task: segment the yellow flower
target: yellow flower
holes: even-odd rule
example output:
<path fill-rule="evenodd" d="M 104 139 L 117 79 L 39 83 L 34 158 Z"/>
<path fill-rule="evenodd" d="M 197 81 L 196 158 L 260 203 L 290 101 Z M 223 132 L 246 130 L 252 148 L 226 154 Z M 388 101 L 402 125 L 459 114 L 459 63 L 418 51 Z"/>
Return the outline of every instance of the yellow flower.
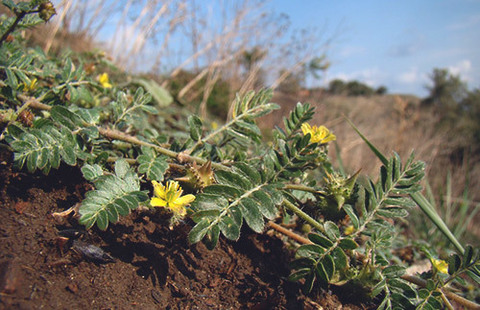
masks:
<path fill-rule="evenodd" d="M 31 92 L 37 88 L 37 79 L 35 78 L 32 80 L 31 80 L 29 84 L 28 84 L 24 82 L 23 85 L 23 90 L 26 91 Z"/>
<path fill-rule="evenodd" d="M 168 181 L 166 186 L 163 185 L 153 180 L 152 182 L 154 189 L 154 197 L 150 200 L 150 205 L 154 207 L 163 207 L 167 208 L 173 212 L 175 216 L 180 216 L 182 217 L 186 215 L 186 209 L 185 207 L 195 200 L 195 195 L 189 194 L 182 196 L 183 191 L 179 185 L 177 181 Z"/>
<path fill-rule="evenodd" d="M 443 260 L 432 258 L 431 259 L 432 265 L 440 272 L 446 274 L 448 274 L 448 264 Z"/>
<path fill-rule="evenodd" d="M 100 84 L 105 88 L 112 88 L 112 84 L 109 83 L 109 78 L 108 73 L 104 73 L 100 75 L 98 79 L 99 79 Z"/>
<path fill-rule="evenodd" d="M 301 127 L 302 131 L 304 135 L 310 134 L 311 138 L 310 139 L 310 143 L 318 143 L 323 144 L 331 141 L 336 140 L 336 136 L 329 131 L 325 126 L 321 126 L 317 128 L 317 126 L 313 126 L 313 127 L 309 124 L 308 123 L 304 123 Z"/>
<path fill-rule="evenodd" d="M 351 235 L 355 230 L 354 226 L 353 225 L 349 225 L 351 226 L 346 227 L 344 231 L 345 235 Z"/>

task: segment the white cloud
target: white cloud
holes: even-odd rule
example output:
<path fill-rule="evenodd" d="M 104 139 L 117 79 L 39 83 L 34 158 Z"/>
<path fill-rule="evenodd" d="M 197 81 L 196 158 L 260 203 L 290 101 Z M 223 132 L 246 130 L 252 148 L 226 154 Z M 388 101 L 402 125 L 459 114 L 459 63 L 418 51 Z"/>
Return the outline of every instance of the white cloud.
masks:
<path fill-rule="evenodd" d="M 398 76 L 398 81 L 405 84 L 413 84 L 418 83 L 421 77 L 418 71 L 418 68 L 416 67 L 412 67 L 410 70 L 402 73 Z"/>
<path fill-rule="evenodd" d="M 450 72 L 455 75 L 459 75 L 461 79 L 463 79 L 469 82 L 472 80 L 471 73 L 472 65 L 470 60 L 462 60 L 456 64 L 448 67 L 449 72 Z"/>

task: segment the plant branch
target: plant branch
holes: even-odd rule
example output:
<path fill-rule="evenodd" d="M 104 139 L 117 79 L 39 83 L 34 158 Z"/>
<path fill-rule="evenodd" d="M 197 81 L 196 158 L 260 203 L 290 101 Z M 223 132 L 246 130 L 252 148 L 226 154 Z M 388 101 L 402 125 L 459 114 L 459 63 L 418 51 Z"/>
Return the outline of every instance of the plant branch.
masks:
<path fill-rule="evenodd" d="M 480 305 L 474 302 L 468 300 L 444 288 L 440 289 L 444 295 L 448 298 L 456 302 L 469 309 L 480 309 Z M 402 278 L 402 279 L 409 282 L 421 287 L 426 287 L 427 283 L 428 282 L 420 278 L 409 275 L 404 275 L 400 277 Z"/>
<path fill-rule="evenodd" d="M 97 126 L 98 131 L 101 135 L 110 139 L 123 141 L 132 144 L 141 146 L 145 146 L 153 148 L 158 152 L 169 157 L 174 158 L 182 162 L 195 162 L 199 164 L 205 164 L 208 160 L 200 157 L 192 156 L 183 152 L 178 153 L 157 145 L 147 142 L 140 140 L 135 137 L 116 130 L 104 128 Z M 51 106 L 43 104 L 34 98 L 23 95 L 18 95 L 19 99 L 29 104 L 30 107 L 42 110 L 50 111 L 52 108 Z M 219 163 L 212 162 L 211 164 L 213 168 L 221 170 L 229 169 L 226 165 Z"/>
<path fill-rule="evenodd" d="M 308 244 L 312 243 L 311 241 L 295 233 L 290 230 L 279 225 L 271 221 L 267 222 L 268 226 L 277 231 L 294 240 L 302 244 Z"/>
<path fill-rule="evenodd" d="M 22 11 L 17 13 L 16 14 L 16 18 L 15 20 L 10 26 L 0 39 L 0 47 L 1 47 L 3 43 L 7 38 L 15 29 L 20 21 L 27 15 L 27 13 L 26 11 Z"/>
<path fill-rule="evenodd" d="M 293 184 L 287 184 L 282 188 L 284 189 L 297 190 L 307 192 L 324 196 L 326 194 L 322 191 L 320 191 L 308 186 Z"/>
<path fill-rule="evenodd" d="M 317 221 L 311 217 L 289 201 L 285 199 L 284 198 L 283 203 L 286 207 L 308 223 L 321 232 L 324 233 L 325 231 L 324 227 Z"/>

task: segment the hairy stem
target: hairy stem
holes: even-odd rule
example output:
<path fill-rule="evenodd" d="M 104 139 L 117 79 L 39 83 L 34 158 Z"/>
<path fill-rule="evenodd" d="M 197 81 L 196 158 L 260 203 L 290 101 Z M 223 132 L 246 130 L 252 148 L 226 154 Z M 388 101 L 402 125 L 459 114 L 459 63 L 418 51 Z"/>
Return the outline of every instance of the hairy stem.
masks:
<path fill-rule="evenodd" d="M 311 217 L 289 201 L 285 199 L 284 199 L 283 203 L 286 207 L 308 223 L 321 232 L 324 233 L 325 231 L 324 227 L 317 221 Z"/>
<path fill-rule="evenodd" d="M 17 12 L 15 21 L 10 26 L 0 39 L 0 47 L 1 47 L 3 43 L 7 38 L 15 29 L 20 21 L 26 16 L 27 12 L 26 11 L 22 11 L 18 13 Z"/>
<path fill-rule="evenodd" d="M 309 192 L 313 194 L 316 194 L 324 196 L 326 194 L 322 191 L 317 190 L 314 188 L 302 185 L 296 184 L 287 184 L 282 188 L 292 190 L 297 190 L 307 192 Z"/>

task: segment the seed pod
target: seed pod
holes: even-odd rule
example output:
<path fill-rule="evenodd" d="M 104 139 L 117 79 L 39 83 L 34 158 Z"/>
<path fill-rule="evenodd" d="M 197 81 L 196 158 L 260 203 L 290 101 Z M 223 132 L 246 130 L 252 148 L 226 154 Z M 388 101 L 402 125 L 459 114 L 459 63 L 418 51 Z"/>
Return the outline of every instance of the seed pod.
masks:
<path fill-rule="evenodd" d="M 52 16 L 56 14 L 56 11 L 53 5 L 50 1 L 48 1 L 41 4 L 40 3 L 39 10 L 39 17 L 46 22 L 48 22 Z"/>
<path fill-rule="evenodd" d="M 203 190 L 206 187 L 210 185 L 215 183 L 214 173 L 211 166 L 211 162 L 209 161 L 200 167 L 199 168 L 195 162 L 193 165 L 187 167 L 187 172 L 185 176 L 179 178 L 175 178 L 175 180 L 181 182 L 185 186 L 191 189 L 199 191 Z"/>
<path fill-rule="evenodd" d="M 33 125 L 34 114 L 30 111 L 30 110 L 26 109 L 22 111 L 21 111 L 17 119 L 23 124 L 28 127 L 32 127 Z"/>

